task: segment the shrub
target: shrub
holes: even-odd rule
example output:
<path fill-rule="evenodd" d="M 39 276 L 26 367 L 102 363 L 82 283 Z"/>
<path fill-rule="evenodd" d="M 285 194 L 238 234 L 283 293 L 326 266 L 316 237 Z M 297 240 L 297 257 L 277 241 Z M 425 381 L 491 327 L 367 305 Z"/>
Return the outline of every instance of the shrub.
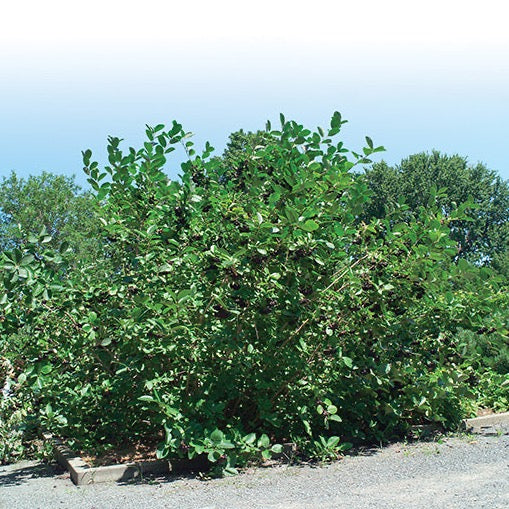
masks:
<path fill-rule="evenodd" d="M 500 291 L 488 279 L 482 292 L 461 283 L 473 268 L 466 263 L 456 267 L 450 264 L 457 250 L 449 235 L 448 223 L 463 217 L 461 207 L 445 219 L 433 195 L 414 221 L 402 221 L 398 211 L 381 220 L 358 224 L 369 192 L 350 170 L 378 150 L 369 138 L 362 154 L 350 153 L 335 138 L 344 122 L 336 112 L 328 130 L 312 131 L 282 118 L 281 130 L 266 129 L 263 146 L 247 147 L 241 170 L 234 172 L 218 158 L 211 159 L 212 147 L 197 155 L 188 134 L 175 122 L 169 131 L 161 125 L 147 129 L 147 140 L 140 150 L 121 151 L 119 138 L 109 138 L 109 164 L 102 173 L 88 151 L 84 152 L 85 171 L 101 205 L 103 257 L 65 279 L 66 246 L 59 255 L 32 253 L 4 254 L 4 330 L 8 335 L 24 327 L 32 336 L 12 349 L 12 335 L 3 336 L 2 355 L 14 362 L 18 395 L 30 394 L 39 425 L 75 441 L 81 447 L 113 446 L 125 441 L 145 440 L 163 434 L 158 455 L 177 457 L 203 454 L 227 471 L 256 454 L 268 456 L 286 440 L 307 441 L 317 457 L 331 457 L 350 440 L 387 440 L 404 432 L 413 423 L 437 421 L 453 427 L 460 417 L 466 378 L 453 337 L 460 326 L 470 331 L 495 321 L 482 295 Z M 169 153 L 182 143 L 190 159 L 182 165 L 181 181 L 170 181 L 163 170 Z"/>

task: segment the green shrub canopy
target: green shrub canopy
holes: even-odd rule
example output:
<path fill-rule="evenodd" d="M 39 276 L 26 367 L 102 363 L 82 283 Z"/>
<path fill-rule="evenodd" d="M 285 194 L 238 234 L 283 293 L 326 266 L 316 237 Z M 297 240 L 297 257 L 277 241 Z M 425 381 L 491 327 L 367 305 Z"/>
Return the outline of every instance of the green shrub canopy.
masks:
<path fill-rule="evenodd" d="M 437 421 L 452 425 L 460 416 L 460 400 L 468 388 L 454 336 L 458 328 L 502 330 L 507 324 L 499 310 L 507 300 L 496 279 L 465 262 L 452 264 L 457 249 L 449 234 L 449 223 L 464 217 L 462 206 L 444 217 L 434 195 L 411 221 L 401 219 L 402 210 L 368 223 L 358 221 L 369 198 L 367 186 L 350 171 L 380 149 L 368 138 L 362 154 L 351 153 L 336 139 L 344 120 L 335 112 L 329 129 L 312 131 L 282 117 L 281 130 L 266 129 L 263 146 L 248 146 L 241 165 L 235 169 L 212 156 L 212 146 L 197 156 L 189 135 L 175 122 L 169 131 L 161 125 L 147 129 L 147 140 L 141 149 L 122 151 L 119 138 L 108 139 L 109 165 L 102 172 L 88 150 L 83 153 L 85 169 L 100 205 L 102 255 L 69 274 L 65 269 L 66 250 L 41 252 L 45 235 L 13 253 L 3 253 L 2 354 L 9 362 L 18 405 L 30 403 L 37 425 L 54 431 L 87 447 L 160 437 L 159 456 L 192 456 L 203 453 L 227 470 L 257 450 L 267 457 L 284 441 L 306 442 L 316 456 L 339 451 L 347 440 L 392 438 L 412 424 Z M 181 181 L 170 181 L 164 172 L 167 156 L 181 143 L 190 157 L 182 166 Z"/>

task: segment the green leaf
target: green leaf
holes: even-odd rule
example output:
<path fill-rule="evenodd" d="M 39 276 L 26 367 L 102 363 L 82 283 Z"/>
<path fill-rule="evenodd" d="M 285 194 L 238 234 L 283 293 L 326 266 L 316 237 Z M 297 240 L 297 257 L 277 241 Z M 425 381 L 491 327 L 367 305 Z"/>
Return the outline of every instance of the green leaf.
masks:
<path fill-rule="evenodd" d="M 158 445 L 156 449 L 156 455 L 157 459 L 162 459 L 168 456 L 170 448 L 167 446 L 164 442 L 159 444 Z"/>
<path fill-rule="evenodd" d="M 311 232 L 317 230 L 319 227 L 318 223 L 317 223 L 313 220 L 308 219 L 303 223 L 299 225 L 301 229 L 306 230 L 304 231 Z"/>
<path fill-rule="evenodd" d="M 305 420 L 302 420 L 303 425 L 307 434 L 311 436 L 312 436 L 312 432 L 311 427 L 309 421 Z"/>
<path fill-rule="evenodd" d="M 215 429 L 210 435 L 210 439 L 215 443 L 219 444 L 219 443 L 223 442 L 224 438 L 224 433 L 218 429 Z"/>
<path fill-rule="evenodd" d="M 92 152 L 90 149 L 86 149 L 88 150 L 82 151 L 83 162 L 85 166 L 89 166 L 91 157 L 92 156 Z"/>
<path fill-rule="evenodd" d="M 258 446 L 261 447 L 267 448 L 270 444 L 270 440 L 268 436 L 266 434 L 262 434 L 258 441 Z"/>
<path fill-rule="evenodd" d="M 108 183 L 104 183 L 99 189 L 96 196 L 99 201 L 103 200 L 108 194 L 110 190 L 110 184 Z"/>
<path fill-rule="evenodd" d="M 275 444 L 270 448 L 271 452 L 278 454 L 282 452 L 283 448 L 284 447 L 280 444 Z"/>
<path fill-rule="evenodd" d="M 23 258 L 23 254 L 21 250 L 17 248 L 16 247 L 13 252 L 15 263 L 18 265 L 20 265 Z"/>
<path fill-rule="evenodd" d="M 46 375 L 50 373 L 53 369 L 53 367 L 52 365 L 48 363 L 49 364 L 43 364 L 45 365 L 41 366 L 40 371 L 41 374 Z"/>
<path fill-rule="evenodd" d="M 347 357 L 342 357 L 343 362 L 348 368 L 352 368 L 353 366 L 353 362 L 351 358 Z"/>
<path fill-rule="evenodd" d="M 332 448 L 330 449 L 337 447 L 340 441 L 340 437 L 336 436 L 330 436 L 327 442 L 327 447 Z"/>
<path fill-rule="evenodd" d="M 214 463 L 218 461 L 221 457 L 221 453 L 217 451 L 210 451 L 207 456 L 209 462 Z"/>
<path fill-rule="evenodd" d="M 34 260 L 34 256 L 31 254 L 29 254 L 22 257 L 20 264 L 22 266 L 30 265 Z"/>
<path fill-rule="evenodd" d="M 67 252 L 69 248 L 69 244 L 67 241 L 63 241 L 65 242 L 62 242 L 59 248 L 60 255 L 61 254 L 63 254 Z"/>
<path fill-rule="evenodd" d="M 223 449 L 234 449 L 235 447 L 235 446 L 232 442 L 223 440 L 224 441 L 220 442 L 219 447 Z"/>
<path fill-rule="evenodd" d="M 293 209 L 288 207 L 285 207 L 285 214 L 288 219 L 291 223 L 297 223 L 298 221 L 299 215 L 296 210 Z"/>
<path fill-rule="evenodd" d="M 341 114 L 337 111 L 335 111 L 331 119 L 330 125 L 332 129 L 339 128 L 341 127 Z"/>
<path fill-rule="evenodd" d="M 253 444 L 256 440 L 256 434 L 254 433 L 250 433 L 244 437 L 244 441 L 248 444 Z"/>

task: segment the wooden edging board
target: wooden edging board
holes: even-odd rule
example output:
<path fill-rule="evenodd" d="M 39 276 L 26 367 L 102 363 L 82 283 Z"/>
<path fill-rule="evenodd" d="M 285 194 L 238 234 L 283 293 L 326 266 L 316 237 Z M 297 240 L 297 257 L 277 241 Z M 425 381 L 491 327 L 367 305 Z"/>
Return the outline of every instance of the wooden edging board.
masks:
<path fill-rule="evenodd" d="M 468 432 L 472 433 L 489 435 L 493 435 L 509 433 L 509 412 L 504 412 L 506 413 L 491 414 L 470 419 L 463 420 L 463 429 Z"/>
<path fill-rule="evenodd" d="M 49 434 L 44 434 L 44 439 L 52 443 L 57 462 L 69 472 L 72 480 L 77 485 L 84 485 L 103 482 L 125 482 L 151 474 L 167 474 L 173 471 L 170 461 L 165 460 L 157 460 L 134 462 L 104 466 L 92 467 L 68 448 L 62 441 Z M 502 433 L 509 433 L 509 412 L 494 414 L 463 420 L 462 427 L 466 432 L 490 435 L 494 435 Z M 284 444 L 286 449 L 281 455 L 290 455 L 295 452 L 295 444 Z"/>
<path fill-rule="evenodd" d="M 173 462 L 166 460 L 157 460 L 134 462 L 104 466 L 92 467 L 67 447 L 61 440 L 54 437 L 50 434 L 43 434 L 44 439 L 52 444 L 56 461 L 64 468 L 69 471 L 72 481 L 78 486 L 104 482 L 125 482 L 151 474 L 164 474 L 188 472 L 203 463 L 198 456 L 194 461 L 184 459 Z M 296 445 L 292 443 L 284 443 L 282 453 L 273 454 L 273 459 L 289 460 L 296 452 Z"/>
<path fill-rule="evenodd" d="M 56 461 L 69 472 L 72 480 L 77 485 L 84 485 L 103 482 L 124 482 L 139 478 L 145 475 L 152 474 L 168 474 L 171 470 L 171 466 L 169 461 L 161 460 L 156 460 L 124 463 L 105 466 L 91 467 L 80 457 L 73 452 L 60 440 L 48 434 L 44 434 L 44 439 L 51 442 L 53 446 Z"/>

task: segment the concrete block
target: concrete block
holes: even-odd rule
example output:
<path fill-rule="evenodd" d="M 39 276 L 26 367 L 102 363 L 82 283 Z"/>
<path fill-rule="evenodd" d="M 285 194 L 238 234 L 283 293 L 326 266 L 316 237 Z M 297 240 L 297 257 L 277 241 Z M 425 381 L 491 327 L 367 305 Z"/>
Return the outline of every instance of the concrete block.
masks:
<path fill-rule="evenodd" d="M 104 466 L 92 467 L 86 463 L 83 459 L 71 451 L 62 441 L 47 434 L 48 435 L 44 435 L 45 440 L 51 441 L 53 445 L 55 454 L 55 458 L 60 465 L 69 471 L 72 481 L 77 485 L 84 485 L 103 482 L 125 482 L 151 474 L 167 474 L 172 470 L 169 462 L 165 460 L 157 460 L 134 462 Z"/>
<path fill-rule="evenodd" d="M 482 434 L 487 436 L 494 435 L 501 433 L 505 434 L 509 433 L 509 412 L 504 412 L 506 413 L 492 414 L 470 419 L 465 419 L 462 426 L 465 431 L 473 433 Z"/>

